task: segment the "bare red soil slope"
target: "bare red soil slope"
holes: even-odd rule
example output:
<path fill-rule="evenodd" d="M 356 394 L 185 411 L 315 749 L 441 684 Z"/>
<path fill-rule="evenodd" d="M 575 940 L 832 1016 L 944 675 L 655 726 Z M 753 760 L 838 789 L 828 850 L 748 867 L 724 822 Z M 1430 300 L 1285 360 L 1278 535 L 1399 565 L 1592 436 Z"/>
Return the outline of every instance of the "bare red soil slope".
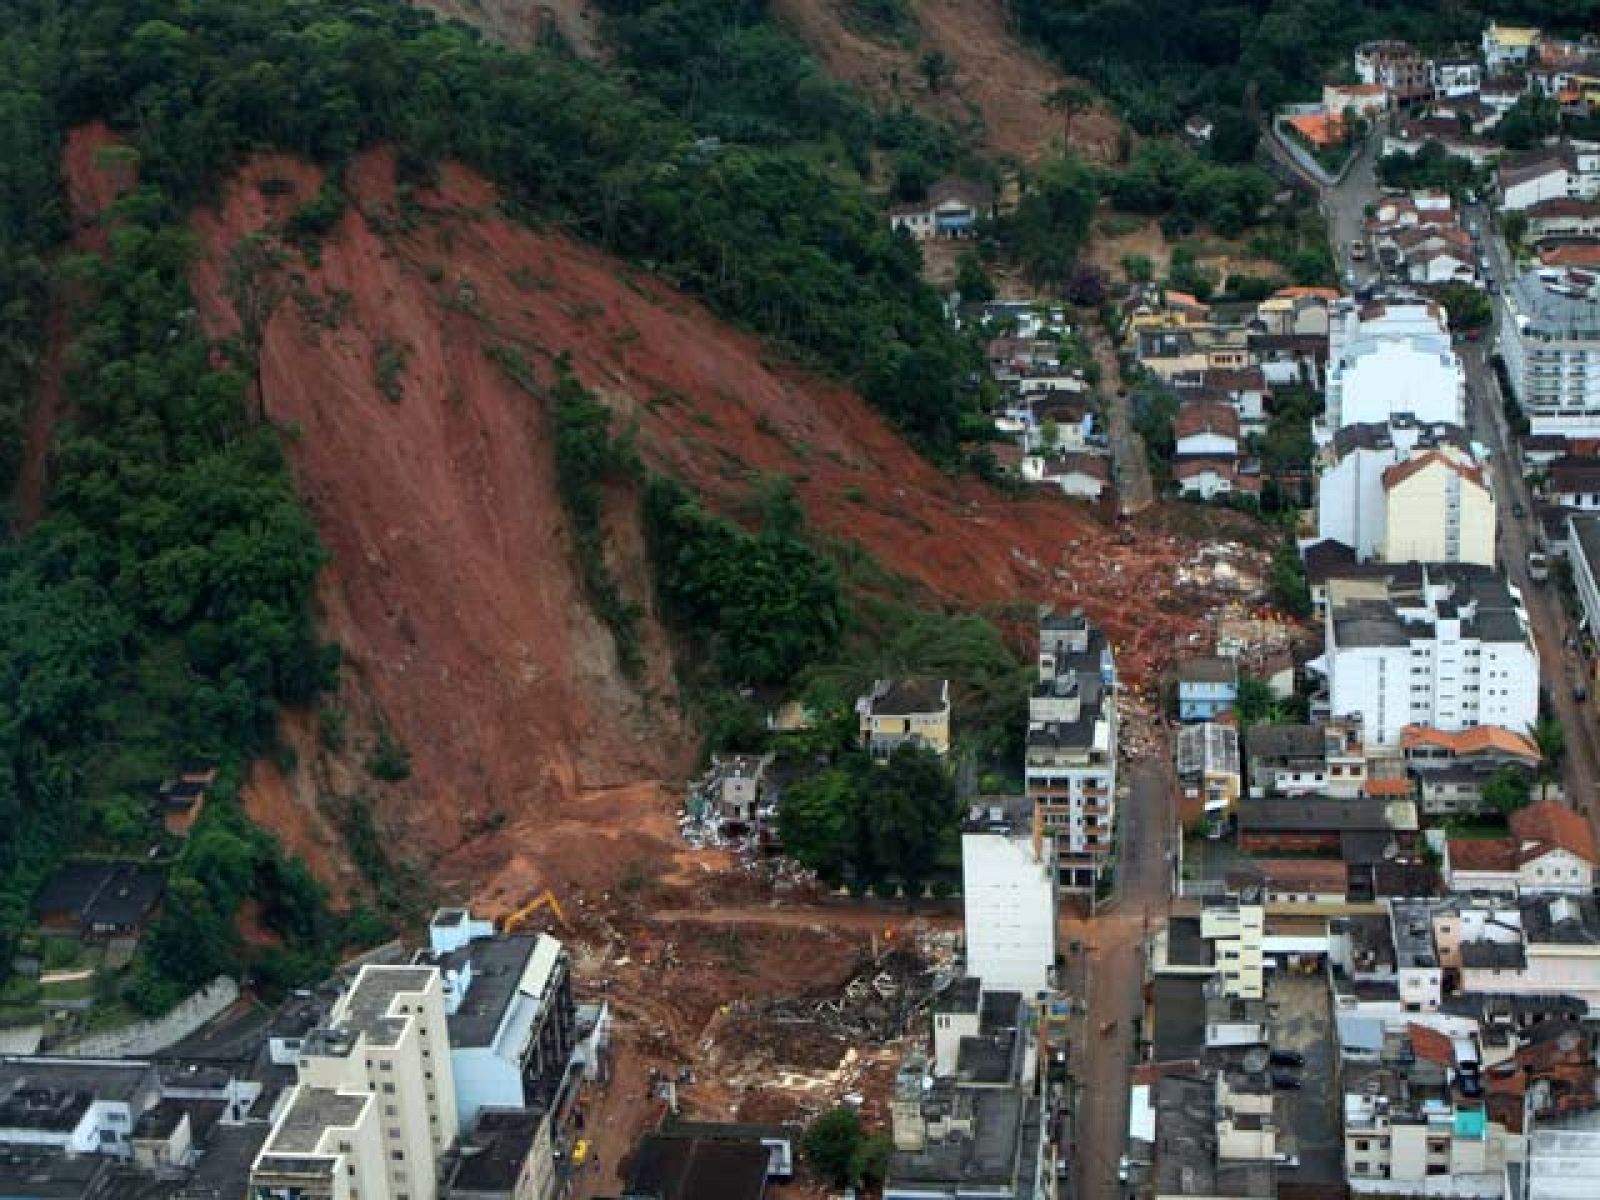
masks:
<path fill-rule="evenodd" d="M 1046 108 L 1045 99 L 1069 79 L 1028 45 L 1010 28 L 1005 6 L 998 0 L 910 0 L 911 25 L 905 37 L 874 35 L 851 21 L 848 0 L 773 0 L 772 13 L 806 42 L 831 75 L 858 86 L 884 106 L 904 103 L 957 129 L 973 129 L 988 152 L 1030 164 L 1061 148 L 1066 128 L 1061 116 Z M 1100 109 L 1078 115 L 1071 125 L 1071 148 L 1093 161 L 1115 162 L 1123 127 L 1111 112 Z M 935 91 L 929 87 L 918 66 L 925 53 L 941 53 L 952 66 L 954 76 Z"/>
<path fill-rule="evenodd" d="M 316 253 L 288 267 L 288 293 L 268 325 L 262 363 L 266 412 L 282 429 L 299 483 L 333 559 L 321 589 L 327 633 L 344 647 L 348 666 L 343 703 L 384 723 L 411 755 L 410 779 L 382 786 L 317 767 L 315 738 L 299 738 L 303 764 L 290 801 L 315 806 L 321 790 L 362 787 L 380 797 L 378 819 L 397 851 L 509 896 L 536 882 L 613 886 L 631 861 L 670 854 L 671 806 L 657 788 L 689 767 L 690 741 L 677 710 L 666 643 L 653 618 L 644 621 L 648 677 L 630 682 L 582 594 L 556 490 L 547 413 L 490 359 L 491 348 L 514 347 L 547 378 L 549 359 L 566 352 L 580 378 L 638 431 L 639 446 L 652 465 L 692 481 L 718 507 L 746 499 L 755 472 L 790 475 L 816 529 L 858 542 L 885 566 L 951 606 L 984 608 L 1050 599 L 1082 603 L 1107 626 L 1136 674 L 1195 628 L 1202 597 L 1177 595 L 1165 613 L 1155 608 L 1188 544 L 1151 533 L 1136 547 L 1119 546 L 1085 509 L 1047 498 L 1011 501 L 970 480 L 952 481 L 915 454 L 850 390 L 786 366 L 756 339 L 731 329 L 697 304 L 591 248 L 496 216 L 492 188 L 463 170 L 448 169 L 437 192 L 397 198 L 390 157 L 375 153 L 349 172 L 354 203 Z M 206 250 L 193 278 L 206 323 L 219 336 L 235 327 L 225 263 L 239 239 L 277 226 L 319 187 L 318 171 L 279 156 L 255 160 L 195 223 Z M 649 609 L 648 579 L 632 497 L 613 496 L 611 563 L 632 599 Z M 281 828 L 284 781 L 277 780 L 262 814 Z"/>

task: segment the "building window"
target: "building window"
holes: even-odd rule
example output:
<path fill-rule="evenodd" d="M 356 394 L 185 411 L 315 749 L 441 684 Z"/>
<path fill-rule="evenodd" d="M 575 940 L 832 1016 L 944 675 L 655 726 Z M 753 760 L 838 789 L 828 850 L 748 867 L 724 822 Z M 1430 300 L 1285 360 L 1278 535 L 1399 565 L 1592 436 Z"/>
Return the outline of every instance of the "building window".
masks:
<path fill-rule="evenodd" d="M 396 1085 L 392 1082 L 386 1082 L 388 1081 L 382 1083 L 381 1087 L 384 1094 L 395 1094 L 396 1090 Z"/>

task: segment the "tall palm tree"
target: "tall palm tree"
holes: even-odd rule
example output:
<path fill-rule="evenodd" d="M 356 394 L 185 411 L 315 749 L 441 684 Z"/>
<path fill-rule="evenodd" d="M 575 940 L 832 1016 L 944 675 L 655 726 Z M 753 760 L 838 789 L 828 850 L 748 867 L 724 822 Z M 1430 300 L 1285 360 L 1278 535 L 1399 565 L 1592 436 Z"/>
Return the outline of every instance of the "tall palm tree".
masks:
<path fill-rule="evenodd" d="M 1093 108 L 1094 98 L 1089 89 L 1080 84 L 1068 83 L 1057 88 L 1044 99 L 1044 106 L 1049 111 L 1059 113 L 1063 116 L 1063 150 L 1070 150 L 1073 119 L 1077 114 L 1089 111 Z"/>

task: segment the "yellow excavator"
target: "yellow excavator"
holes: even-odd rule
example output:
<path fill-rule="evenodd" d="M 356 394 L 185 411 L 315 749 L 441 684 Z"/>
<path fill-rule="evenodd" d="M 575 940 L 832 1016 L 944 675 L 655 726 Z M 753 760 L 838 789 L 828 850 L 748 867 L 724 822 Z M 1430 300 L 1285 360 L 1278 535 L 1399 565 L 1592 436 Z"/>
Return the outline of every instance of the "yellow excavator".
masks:
<path fill-rule="evenodd" d="M 564 929 L 570 929 L 570 925 L 554 893 L 547 888 L 524 906 L 500 918 L 497 922 L 498 931 L 504 934 L 515 933 L 522 929 L 535 914 L 547 907 Z"/>

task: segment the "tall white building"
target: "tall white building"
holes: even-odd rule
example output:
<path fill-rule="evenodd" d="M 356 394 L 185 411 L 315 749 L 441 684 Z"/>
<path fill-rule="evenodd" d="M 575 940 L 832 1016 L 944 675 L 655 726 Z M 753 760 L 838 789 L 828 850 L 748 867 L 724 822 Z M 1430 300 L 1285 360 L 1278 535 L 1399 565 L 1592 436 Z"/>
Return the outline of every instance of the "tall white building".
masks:
<path fill-rule="evenodd" d="M 1026 801 L 1016 797 L 1017 803 L 1000 802 L 975 804 L 962 828 L 963 895 L 968 973 L 998 989 L 1019 991 L 1027 997 L 1051 988 L 1056 957 L 1057 897 L 1054 839 L 1037 831 Z"/>
<path fill-rule="evenodd" d="M 1497 340 L 1512 387 L 1535 435 L 1559 435 L 1570 439 L 1600 437 L 1600 288 L 1587 281 L 1589 277 L 1552 269 L 1526 273 L 1509 283 L 1501 297 L 1503 313 Z"/>
<path fill-rule="evenodd" d="M 473 919 L 465 908 L 442 908 L 435 913 L 430 924 L 430 947 L 416 957 L 419 963 L 439 968 L 443 975 L 447 1026 L 457 1109 L 461 1128 L 471 1128 L 483 1108 L 554 1108 L 574 1050 L 576 1017 L 567 955 L 561 943 L 546 933 L 497 935 L 491 922 Z"/>
<path fill-rule="evenodd" d="M 1421 425 L 1403 415 L 1388 423 L 1355 423 L 1337 430 L 1319 452 L 1317 504 L 1318 538 L 1340 542 L 1353 550 L 1358 561 L 1417 561 L 1494 563 L 1497 520 L 1490 485 L 1463 429 L 1452 424 Z"/>
<path fill-rule="evenodd" d="M 1111 855 L 1115 831 L 1118 722 L 1114 657 L 1105 635 L 1091 625 L 1080 610 L 1063 616 L 1047 614 L 1040 621 L 1039 681 L 1031 698 L 1025 762 L 1025 791 L 1040 829 L 1056 839 L 1061 888 L 1078 892 L 1091 890 Z"/>
<path fill-rule="evenodd" d="M 1397 745 L 1404 726 L 1415 723 L 1453 732 L 1479 725 L 1498 725 L 1522 732 L 1537 720 L 1539 699 L 1539 661 L 1520 596 L 1504 579 L 1478 567 L 1424 565 L 1415 586 L 1397 576 L 1386 579 L 1330 579 L 1325 656 L 1317 665 L 1327 676 L 1331 716 L 1360 716 L 1370 744 Z"/>
<path fill-rule="evenodd" d="M 1422 452 L 1388 469 L 1383 476 L 1386 518 L 1381 557 L 1385 562 L 1467 563 L 1493 567 L 1496 561 L 1496 509 L 1487 474 L 1474 457 L 1448 447 Z"/>
<path fill-rule="evenodd" d="M 1344 426 L 1360 423 L 1388 423 L 1403 413 L 1424 424 L 1464 424 L 1465 372 L 1453 349 L 1446 314 L 1436 303 L 1420 301 L 1378 301 L 1362 306 L 1345 299 L 1335 306 L 1330 325 L 1325 421 L 1318 438 L 1325 441 Z"/>
<path fill-rule="evenodd" d="M 435 1200 L 440 1159 L 459 1132 L 446 1014 L 443 976 L 435 967 L 367 965 L 332 1010 L 327 1021 L 303 1040 L 297 1068 L 298 1082 L 251 1169 L 252 1196 L 342 1200 Z"/>

